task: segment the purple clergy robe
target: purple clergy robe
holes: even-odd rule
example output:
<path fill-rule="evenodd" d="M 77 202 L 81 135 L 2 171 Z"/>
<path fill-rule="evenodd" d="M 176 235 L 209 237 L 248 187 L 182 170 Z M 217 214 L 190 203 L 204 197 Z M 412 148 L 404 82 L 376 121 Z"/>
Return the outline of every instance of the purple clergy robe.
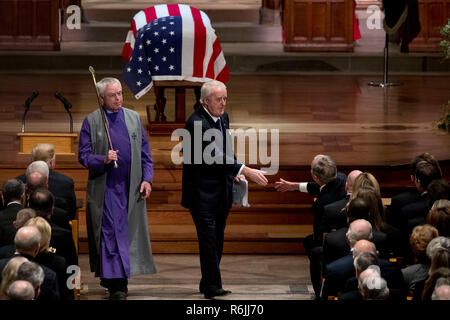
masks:
<path fill-rule="evenodd" d="M 109 125 L 109 132 L 114 150 L 118 150 L 118 168 L 114 168 L 114 161 L 105 166 L 104 162 L 105 156 L 92 154 L 91 135 L 88 119 L 84 120 L 80 134 L 80 158 L 83 165 L 91 170 L 107 174 L 102 219 L 100 246 L 100 278 L 130 278 L 129 240 L 128 235 L 128 202 L 130 182 L 131 159 L 130 138 L 125 122 L 123 109 L 119 109 L 117 113 L 106 112 Z M 142 180 L 152 183 L 153 165 L 148 140 L 144 129 L 141 124 L 142 144 L 141 154 L 142 160 Z"/>

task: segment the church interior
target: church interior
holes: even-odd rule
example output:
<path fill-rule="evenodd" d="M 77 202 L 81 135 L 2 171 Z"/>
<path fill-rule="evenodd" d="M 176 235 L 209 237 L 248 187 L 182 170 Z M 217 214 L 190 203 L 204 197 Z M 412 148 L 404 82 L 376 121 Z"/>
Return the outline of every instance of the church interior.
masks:
<path fill-rule="evenodd" d="M 207 14 L 219 40 L 230 75 L 226 84 L 228 92 L 227 108 L 231 129 L 255 130 L 268 133 L 258 138 L 258 149 L 264 143 L 269 146 L 270 162 L 277 167 L 266 187 L 249 183 L 248 197 L 249 207 L 232 207 L 225 232 L 222 280 L 234 294 L 217 299 L 258 300 L 314 300 L 308 260 L 302 240 L 313 230 L 312 206 L 315 198 L 303 192 L 277 192 L 274 186 L 279 179 L 302 182 L 311 181 L 311 162 L 316 154 L 328 154 L 335 162 L 339 171 L 347 174 L 356 169 L 374 174 L 379 183 L 382 197 L 387 205 L 395 194 L 416 188 L 410 181 L 410 164 L 416 155 L 427 151 L 438 160 L 445 179 L 450 182 L 450 136 L 449 123 L 450 91 L 450 59 L 445 60 L 440 42 L 444 39 L 437 27 L 443 27 L 450 18 L 450 0 L 418 0 L 421 31 L 405 47 L 397 41 L 398 33 L 387 38 L 383 23 L 382 0 L 319 0 L 193 0 L 179 1 L 109 0 L 67 0 L 38 2 L 9 0 L 1 2 L 0 69 L 0 183 L 24 173 L 30 161 L 30 147 L 41 140 L 66 141 L 67 150 L 57 147 L 56 170 L 73 178 L 77 203 L 77 214 L 72 226 L 81 269 L 80 286 L 76 291 L 75 300 L 105 300 L 107 295 L 89 268 L 86 223 L 86 190 L 88 171 L 78 162 L 78 136 L 84 118 L 98 107 L 97 97 L 88 67 L 94 66 L 97 78 L 116 77 L 122 81 L 122 72 L 126 62 L 121 54 L 133 16 L 139 11 L 157 4 L 187 4 Z M 148 225 L 157 274 L 132 277 L 129 281 L 128 300 L 203 300 L 203 295 L 197 291 L 200 274 L 196 229 L 188 210 L 181 206 L 182 165 L 173 163 L 172 150 L 179 140 L 171 137 L 173 130 L 184 127 L 184 122 L 193 111 L 198 85 L 156 82 L 153 88 L 138 100 L 123 82 L 123 106 L 139 113 L 149 141 L 154 164 L 152 192 L 147 202 Z M 254 148 L 248 141 L 236 155 L 251 167 L 264 169 L 270 165 L 259 155 L 256 160 L 250 154 Z M 58 92 L 71 104 L 70 110 L 54 96 Z M 354 14 L 360 37 L 354 40 Z M 447 116 L 447 129 L 438 128 L 438 124 Z M 34 92 L 39 93 L 26 108 L 26 101 Z M 159 94 L 164 94 L 165 104 L 160 106 Z"/>

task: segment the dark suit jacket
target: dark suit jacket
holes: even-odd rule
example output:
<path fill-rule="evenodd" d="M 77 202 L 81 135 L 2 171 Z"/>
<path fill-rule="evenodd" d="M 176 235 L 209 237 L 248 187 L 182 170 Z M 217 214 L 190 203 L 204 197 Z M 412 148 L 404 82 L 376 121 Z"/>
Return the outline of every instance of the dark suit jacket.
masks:
<path fill-rule="evenodd" d="M 76 212 L 76 196 L 74 190 L 74 184 L 73 179 L 65 175 L 50 169 L 49 176 L 49 190 L 55 197 L 63 199 L 65 202 L 64 206 L 57 204 L 57 200 L 55 198 L 55 206 L 61 206 L 62 209 L 68 211 L 69 216 L 70 220 L 74 219 Z M 25 183 L 26 183 L 26 175 L 20 175 L 15 179 L 19 179 Z"/>
<path fill-rule="evenodd" d="M 13 225 L 13 221 L 15 221 L 17 214 L 17 212 L 21 210 L 22 206 L 16 203 L 12 203 L 0 212 L 0 247 L 13 243 L 14 243 L 14 238 L 16 231 Z"/>
<path fill-rule="evenodd" d="M 38 300 L 46 301 L 50 300 L 52 301 L 56 300 L 60 300 L 60 297 L 58 284 L 56 274 L 54 271 L 45 266 L 40 264 L 44 272 L 44 280 L 41 286 L 40 293 L 37 299 Z M 11 258 L 7 258 L 5 259 L 0 259 L 0 282 L 2 277 L 1 274 L 4 268 Z M 35 262 L 39 264 L 34 258 L 28 255 L 15 254 L 13 257 L 18 256 L 22 256 L 26 258 L 30 261 Z"/>
<path fill-rule="evenodd" d="M 61 300 L 73 300 L 74 296 L 73 294 L 73 290 L 68 289 L 66 281 L 67 282 L 68 277 L 72 274 L 67 273 L 67 265 L 65 260 L 63 257 L 51 252 L 44 253 L 40 252 L 34 259 L 39 264 L 47 267 L 52 270 L 56 273 L 57 280 L 60 293 Z"/>
<path fill-rule="evenodd" d="M 69 216 L 67 212 L 55 206 L 50 220 L 59 226 L 67 230 L 71 231 Z"/>
<path fill-rule="evenodd" d="M 323 214 L 321 223 L 320 228 L 322 232 L 330 232 L 334 230 L 337 230 L 347 225 L 347 216 L 345 211 L 343 212 L 342 210 L 350 199 L 350 195 L 348 195 L 342 199 L 329 204 L 324 206 Z"/>
<path fill-rule="evenodd" d="M 402 222 L 401 215 L 401 209 L 406 205 L 419 201 L 421 197 L 420 193 L 416 190 L 413 191 L 405 192 L 392 197 L 390 205 L 386 207 L 386 221 L 393 226 L 397 228 L 401 226 Z"/>
<path fill-rule="evenodd" d="M 318 184 L 314 182 L 307 183 L 307 189 L 310 194 L 317 197 L 316 201 L 313 203 L 312 210 L 314 217 L 313 225 L 314 233 L 314 237 L 316 240 L 321 239 L 322 233 L 320 228 L 324 207 L 325 206 L 341 199 L 345 198 L 346 194 L 345 187 L 346 180 L 347 178 L 345 174 L 338 172 L 336 179 L 333 180 L 326 184 L 321 191 Z"/>
<path fill-rule="evenodd" d="M 328 264 L 338 259 L 347 255 L 350 251 L 350 247 L 347 242 L 345 234 L 348 230 L 348 226 L 340 229 L 333 232 L 328 233 L 325 238 L 324 245 L 324 264 Z M 377 231 L 373 231 L 373 241 L 378 251 L 381 258 L 387 258 L 389 255 L 389 247 L 387 234 L 383 232 Z"/>
<path fill-rule="evenodd" d="M 185 159 L 184 159 L 182 179 L 182 206 L 191 210 L 191 212 L 230 209 L 232 205 L 232 188 L 233 178 L 238 174 L 242 164 L 238 164 L 234 155 L 230 153 L 229 156 L 222 152 L 221 157 L 224 164 L 206 164 L 202 156 L 199 163 L 195 163 L 194 154 L 194 145 L 197 143 L 202 143 L 201 149 L 203 155 L 203 150 L 213 142 L 207 141 L 195 141 L 194 130 L 194 122 L 201 123 L 202 138 L 206 130 L 211 129 L 217 129 L 213 119 L 209 116 L 201 105 L 190 117 L 187 121 L 185 127 L 191 135 L 191 158 L 188 159 L 186 150 L 184 153 Z M 222 126 L 225 130 L 229 128 L 229 120 L 227 112 L 221 117 L 223 121 Z M 231 138 L 227 135 L 229 142 Z"/>
<path fill-rule="evenodd" d="M 389 296 L 388 300 L 395 301 L 405 301 L 407 293 L 406 287 L 404 283 L 402 272 L 395 265 L 384 259 L 380 259 L 379 264 L 381 273 L 381 277 L 386 280 L 389 291 Z M 344 290 L 345 294 L 342 295 L 343 300 L 347 300 L 347 297 L 354 296 L 355 291 L 358 292 L 358 281 L 355 276 L 354 276 L 349 279 L 346 282 Z"/>
<path fill-rule="evenodd" d="M 74 242 L 72 236 L 71 232 L 55 224 L 54 222 L 50 221 L 51 231 L 52 231 L 51 235 L 50 246 L 56 249 L 56 253 L 64 258 L 68 266 L 73 265 L 78 265 L 78 259 Z"/>
<path fill-rule="evenodd" d="M 353 263 L 353 257 L 351 252 L 345 256 L 331 263 L 326 266 L 326 274 L 323 292 L 323 296 L 324 298 L 330 295 L 337 295 L 341 292 L 348 292 L 357 289 L 358 284 L 355 275 L 355 269 Z M 379 259 L 379 263 L 381 275 L 387 282 L 388 286 L 392 292 L 392 297 L 398 297 L 402 294 L 405 295 L 402 272 L 394 265 L 387 260 L 383 259 Z"/>

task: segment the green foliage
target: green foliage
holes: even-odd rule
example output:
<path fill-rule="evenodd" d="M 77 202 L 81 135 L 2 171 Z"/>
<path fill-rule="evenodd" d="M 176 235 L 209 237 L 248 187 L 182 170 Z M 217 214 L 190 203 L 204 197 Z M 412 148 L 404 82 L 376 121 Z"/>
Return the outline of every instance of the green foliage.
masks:
<path fill-rule="evenodd" d="M 450 133 L 450 99 L 447 104 L 442 105 L 442 109 L 441 107 L 442 112 L 442 116 L 437 122 L 437 126 L 439 129 L 448 130 Z"/>
<path fill-rule="evenodd" d="M 448 19 L 448 24 L 441 28 L 440 32 L 443 37 L 443 39 L 440 43 L 440 45 L 443 49 L 444 53 L 444 60 L 450 58 L 450 19 Z"/>

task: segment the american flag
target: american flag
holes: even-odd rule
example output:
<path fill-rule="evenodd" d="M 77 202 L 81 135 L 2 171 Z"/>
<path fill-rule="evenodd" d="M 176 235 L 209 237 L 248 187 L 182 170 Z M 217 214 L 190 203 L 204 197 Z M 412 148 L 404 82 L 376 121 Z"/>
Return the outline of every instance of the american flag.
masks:
<path fill-rule="evenodd" d="M 153 80 L 159 81 L 164 80 L 183 80 L 203 82 L 213 79 L 225 82 L 229 79 L 229 71 L 218 39 L 208 17 L 204 12 L 187 5 L 171 4 L 167 5 L 159 5 L 142 10 L 134 17 L 121 55 L 128 61 L 123 70 L 123 77 L 125 82 L 134 94 L 137 100 L 151 89 Z"/>

